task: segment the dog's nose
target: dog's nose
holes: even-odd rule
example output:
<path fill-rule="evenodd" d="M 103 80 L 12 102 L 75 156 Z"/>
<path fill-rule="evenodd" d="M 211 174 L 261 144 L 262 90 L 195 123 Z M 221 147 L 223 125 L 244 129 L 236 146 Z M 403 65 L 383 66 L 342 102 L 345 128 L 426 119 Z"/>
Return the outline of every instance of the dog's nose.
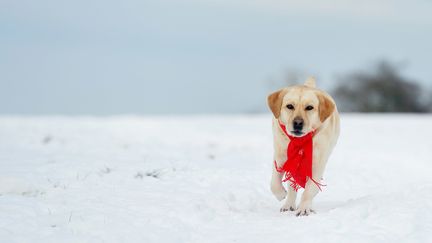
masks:
<path fill-rule="evenodd" d="M 302 118 L 298 117 L 297 117 L 295 118 L 294 118 L 293 122 L 293 126 L 294 130 L 297 130 L 301 131 L 303 129 L 304 121 Z"/>

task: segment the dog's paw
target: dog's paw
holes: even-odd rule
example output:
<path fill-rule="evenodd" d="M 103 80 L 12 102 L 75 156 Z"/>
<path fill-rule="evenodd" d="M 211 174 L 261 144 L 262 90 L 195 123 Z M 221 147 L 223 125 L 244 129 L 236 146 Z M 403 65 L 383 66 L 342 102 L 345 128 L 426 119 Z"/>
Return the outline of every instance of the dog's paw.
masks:
<path fill-rule="evenodd" d="M 280 212 L 295 211 L 296 209 L 295 198 L 288 198 L 285 202 L 283 206 L 281 207 Z"/>
<path fill-rule="evenodd" d="M 301 209 L 303 210 L 298 209 L 295 213 L 295 214 L 297 217 L 300 216 L 307 216 L 313 213 L 317 213 L 315 211 L 309 208 L 307 209 Z"/>
<path fill-rule="evenodd" d="M 285 205 L 281 207 L 280 210 L 281 214 L 283 212 L 291 211 L 295 211 L 295 207 L 287 205 Z"/>
<path fill-rule="evenodd" d="M 315 212 L 311 207 L 311 201 L 302 201 L 299 206 L 296 212 L 295 213 L 296 216 L 307 216 Z"/>

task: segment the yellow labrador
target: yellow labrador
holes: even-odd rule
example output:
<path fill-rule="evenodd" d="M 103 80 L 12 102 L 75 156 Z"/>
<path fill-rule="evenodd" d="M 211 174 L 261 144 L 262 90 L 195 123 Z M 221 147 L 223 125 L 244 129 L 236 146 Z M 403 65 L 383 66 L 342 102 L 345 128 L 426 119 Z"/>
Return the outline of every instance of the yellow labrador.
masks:
<path fill-rule="evenodd" d="M 300 137 L 312 131 L 316 131 L 313 140 L 312 179 L 317 182 L 321 180 L 327 161 L 336 143 L 339 136 L 340 124 L 339 116 L 336 105 L 334 101 L 329 94 L 315 87 L 315 79 L 309 78 L 304 85 L 298 85 L 285 88 L 268 95 L 268 104 L 274 116 L 273 121 L 274 151 L 274 155 L 275 165 L 281 168 L 287 159 L 287 147 L 290 141 L 286 134 L 283 131 L 279 123 L 285 125 L 287 133 L 292 136 Z M 306 183 L 304 191 L 301 198 L 300 204 L 296 208 L 296 199 L 297 193 L 290 185 L 287 192 L 282 183 L 283 172 L 281 173 L 273 166 L 271 185 L 271 191 L 279 201 L 288 196 L 280 211 L 296 211 L 296 216 L 305 215 L 309 215 L 312 211 L 312 201 L 319 189 L 315 183 L 309 179 Z"/>

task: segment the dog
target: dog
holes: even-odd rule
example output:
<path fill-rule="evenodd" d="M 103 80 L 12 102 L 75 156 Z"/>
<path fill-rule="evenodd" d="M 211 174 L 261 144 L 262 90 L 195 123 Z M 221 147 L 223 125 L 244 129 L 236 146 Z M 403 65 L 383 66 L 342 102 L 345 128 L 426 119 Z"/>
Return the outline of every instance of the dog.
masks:
<path fill-rule="evenodd" d="M 332 97 L 327 93 L 316 88 L 316 83 L 314 78 L 308 78 L 303 85 L 298 85 L 287 87 L 270 94 L 267 99 L 269 108 L 273 114 L 273 119 L 272 128 L 274 140 L 274 162 L 271 180 L 271 190 L 274 196 L 280 201 L 286 198 L 284 203 L 280 210 L 281 212 L 290 211 L 295 211 L 295 216 L 306 216 L 315 212 L 312 208 L 312 201 L 320 189 L 320 182 L 330 155 L 334 148 L 338 139 L 340 131 L 340 119 L 336 104 Z M 312 178 L 307 178 L 299 205 L 296 207 L 297 188 L 288 185 L 288 193 L 283 184 L 283 180 L 284 172 L 277 169 L 282 167 L 291 155 L 286 151 L 291 140 L 288 136 L 299 138 L 311 132 L 314 132 L 311 144 L 313 144 L 312 151 Z"/>

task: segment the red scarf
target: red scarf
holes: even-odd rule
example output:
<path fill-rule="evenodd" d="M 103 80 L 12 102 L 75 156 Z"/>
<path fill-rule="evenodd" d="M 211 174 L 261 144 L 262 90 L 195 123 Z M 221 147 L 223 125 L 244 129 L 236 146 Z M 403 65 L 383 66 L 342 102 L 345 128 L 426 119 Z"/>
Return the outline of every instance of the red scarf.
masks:
<path fill-rule="evenodd" d="M 290 140 L 287 149 L 287 159 L 281 168 L 278 167 L 276 161 L 274 161 L 275 166 L 276 170 L 280 173 L 285 173 L 285 177 L 282 182 L 289 181 L 291 186 L 296 192 L 300 187 L 304 188 L 306 183 L 308 179 L 312 180 L 318 187 L 320 190 L 323 185 L 317 182 L 312 178 L 313 145 L 313 138 L 316 131 L 312 131 L 304 136 L 300 137 L 291 136 L 287 133 L 285 125 L 279 122 L 280 127 L 286 135 Z"/>

